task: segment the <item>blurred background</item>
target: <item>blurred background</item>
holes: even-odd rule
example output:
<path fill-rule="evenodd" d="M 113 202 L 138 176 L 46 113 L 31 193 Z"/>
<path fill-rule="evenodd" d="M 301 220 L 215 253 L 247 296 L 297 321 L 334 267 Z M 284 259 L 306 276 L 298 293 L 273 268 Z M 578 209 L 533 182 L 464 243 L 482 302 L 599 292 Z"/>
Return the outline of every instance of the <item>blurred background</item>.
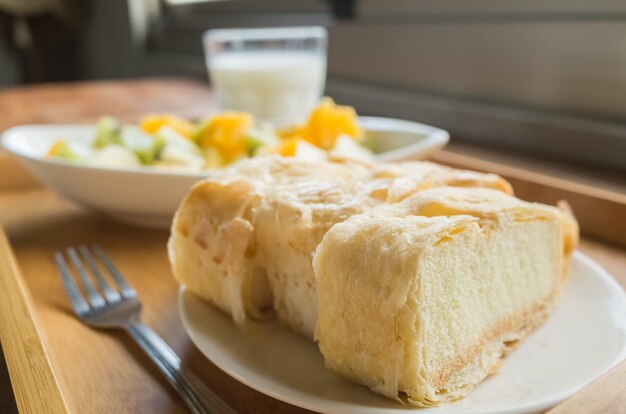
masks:
<path fill-rule="evenodd" d="M 412 119 L 450 130 L 453 141 L 452 149 L 461 148 L 466 153 L 492 151 L 512 163 L 521 158 L 548 169 L 556 162 L 563 168 L 609 175 L 613 182 L 623 181 L 626 170 L 626 3 L 622 0 L 531 0 L 522 2 L 509 0 L 264 0 L 0 0 L 0 88 L 36 83 L 165 76 L 192 77 L 206 82 L 207 76 L 200 34 L 209 28 L 322 25 L 329 29 L 328 78 L 326 93 L 341 103 L 354 105 L 360 113 Z"/>

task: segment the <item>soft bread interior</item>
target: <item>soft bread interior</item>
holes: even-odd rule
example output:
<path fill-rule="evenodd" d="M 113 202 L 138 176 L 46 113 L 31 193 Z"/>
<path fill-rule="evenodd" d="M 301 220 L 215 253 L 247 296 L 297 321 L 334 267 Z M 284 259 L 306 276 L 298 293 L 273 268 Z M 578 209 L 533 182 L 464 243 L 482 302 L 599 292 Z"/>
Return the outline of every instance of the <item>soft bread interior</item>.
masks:
<path fill-rule="evenodd" d="M 316 335 L 328 366 L 343 375 L 389 397 L 420 406 L 431 406 L 461 398 L 486 376 L 495 370 L 511 347 L 527 336 L 548 314 L 558 295 L 564 279 L 564 262 L 568 253 L 565 241 L 570 235 L 562 212 L 555 208 L 522 202 L 497 191 L 440 188 L 417 193 L 395 206 L 384 206 L 354 217 L 332 228 L 321 243 L 314 258 L 319 300 L 319 316 Z"/>

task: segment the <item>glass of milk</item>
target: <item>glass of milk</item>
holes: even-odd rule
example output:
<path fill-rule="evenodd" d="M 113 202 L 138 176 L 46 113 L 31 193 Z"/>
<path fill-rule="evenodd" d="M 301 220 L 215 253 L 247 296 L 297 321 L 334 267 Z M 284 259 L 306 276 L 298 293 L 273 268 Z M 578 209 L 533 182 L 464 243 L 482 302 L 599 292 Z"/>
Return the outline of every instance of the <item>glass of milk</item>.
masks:
<path fill-rule="evenodd" d="M 323 27 L 293 27 L 287 28 L 223 29 L 210 30 L 205 33 L 203 39 L 207 64 L 213 88 L 216 92 L 220 106 L 225 110 L 239 110 L 251 112 L 260 122 L 270 122 L 277 126 L 287 126 L 304 121 L 312 108 L 317 104 L 324 90 L 326 74 L 326 59 L 327 33 Z"/>

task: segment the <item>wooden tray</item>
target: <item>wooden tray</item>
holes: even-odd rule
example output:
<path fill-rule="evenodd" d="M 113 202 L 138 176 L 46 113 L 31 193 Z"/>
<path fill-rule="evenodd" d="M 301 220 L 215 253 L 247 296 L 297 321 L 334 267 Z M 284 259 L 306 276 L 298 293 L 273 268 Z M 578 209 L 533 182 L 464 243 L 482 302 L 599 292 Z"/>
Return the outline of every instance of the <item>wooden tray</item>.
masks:
<path fill-rule="evenodd" d="M 183 329 L 177 311 L 177 285 L 171 275 L 165 248 L 168 232 L 135 228 L 113 223 L 80 209 L 68 201 L 33 183 L 28 176 L 7 158 L 0 155 L 0 220 L 5 231 L 0 230 L 0 334 L 17 406 L 21 412 L 132 413 L 138 412 L 165 413 L 187 412 L 184 405 L 150 362 L 124 333 L 96 331 L 81 324 L 72 313 L 54 264 L 52 253 L 69 245 L 97 242 L 106 250 L 137 290 L 144 304 L 143 320 L 162 336 L 203 381 L 241 413 L 301 413 L 305 411 L 261 394 L 234 380 L 207 361 L 192 344 Z M 595 400 L 583 391 L 553 412 L 593 412 L 587 404 L 600 398 L 605 413 L 624 408 L 622 395 L 626 365 L 622 365 L 598 382 L 591 391 Z M 624 250 L 584 239 L 580 248 L 610 271 L 622 285 L 626 287 L 626 254 Z M 156 91 L 164 91 L 164 95 L 196 93 L 203 87 L 196 83 L 158 80 L 150 84 L 142 81 L 140 89 L 154 100 L 168 101 Z M 523 188 L 524 198 L 554 197 L 554 189 L 562 191 L 561 183 L 551 181 L 537 182 L 538 177 L 527 178 L 517 176 L 516 188 Z M 452 165 L 518 174 L 501 166 L 483 163 L 479 160 L 442 153 L 438 160 Z M 582 202 L 607 203 L 607 198 L 584 189 L 565 186 Z M 126 113 L 130 120 L 145 110 L 138 106 L 135 115 Z M 611 199 L 621 214 L 625 205 Z M 133 83 L 123 83 L 124 87 L 132 93 Z M 82 94 L 96 93 L 88 87 Z M 94 108 L 93 113 L 100 113 L 102 108 Z M 9 385 L 0 383 L 0 391 Z M 614 240 L 610 232 L 605 239 Z M 592 233 L 598 229 L 591 225 Z M 65 122 L 76 120 L 60 119 Z"/>
<path fill-rule="evenodd" d="M 96 331 L 81 324 L 72 314 L 53 261 L 53 252 L 69 245 L 97 242 L 108 252 L 137 289 L 145 305 L 144 320 L 160 334 L 201 378 L 241 413 L 283 413 L 304 411 L 265 396 L 230 378 L 205 359 L 190 342 L 181 325 L 176 308 L 177 285 L 170 273 L 165 247 L 168 232 L 134 228 L 112 223 L 81 210 L 48 190 L 37 187 L 2 192 L 0 215 L 13 246 L 13 254 L 4 236 L 0 234 L 0 292 L 11 292 L 0 303 L 0 314 L 3 329 L 2 339 L 18 405 L 23 412 L 63 412 L 67 408 L 73 412 L 141 412 L 163 413 L 186 412 L 181 402 L 139 349 L 123 333 Z M 626 255 L 616 249 L 607 248 L 596 243 L 584 241 L 581 249 L 614 272 L 621 270 L 619 281 L 626 286 L 623 270 L 626 266 Z"/>

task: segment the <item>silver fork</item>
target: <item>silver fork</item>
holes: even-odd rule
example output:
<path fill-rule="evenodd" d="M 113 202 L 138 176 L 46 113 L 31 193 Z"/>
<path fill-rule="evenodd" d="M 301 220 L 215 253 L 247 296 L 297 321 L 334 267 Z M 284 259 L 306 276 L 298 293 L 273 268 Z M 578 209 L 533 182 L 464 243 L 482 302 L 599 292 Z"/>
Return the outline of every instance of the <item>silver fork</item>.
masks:
<path fill-rule="evenodd" d="M 189 373 L 184 374 L 181 370 L 181 360 L 169 346 L 152 330 L 140 322 L 141 303 L 136 292 L 126 281 L 102 249 L 95 244 L 92 249 L 103 267 L 118 286 L 119 291 L 110 285 L 103 274 L 94 257 L 86 246 L 80 246 L 78 251 L 73 247 L 67 248 L 67 254 L 77 274 L 86 295 L 86 299 L 78 288 L 63 254 L 57 250 L 55 260 L 75 314 L 83 323 L 96 328 L 115 328 L 125 330 L 148 355 L 183 399 L 192 412 L 196 414 L 223 413 L 235 413 L 232 409 L 218 396 L 206 387 L 202 392 L 191 381 L 199 385 L 199 380 Z M 89 274 L 86 267 L 90 269 L 93 279 Z"/>

